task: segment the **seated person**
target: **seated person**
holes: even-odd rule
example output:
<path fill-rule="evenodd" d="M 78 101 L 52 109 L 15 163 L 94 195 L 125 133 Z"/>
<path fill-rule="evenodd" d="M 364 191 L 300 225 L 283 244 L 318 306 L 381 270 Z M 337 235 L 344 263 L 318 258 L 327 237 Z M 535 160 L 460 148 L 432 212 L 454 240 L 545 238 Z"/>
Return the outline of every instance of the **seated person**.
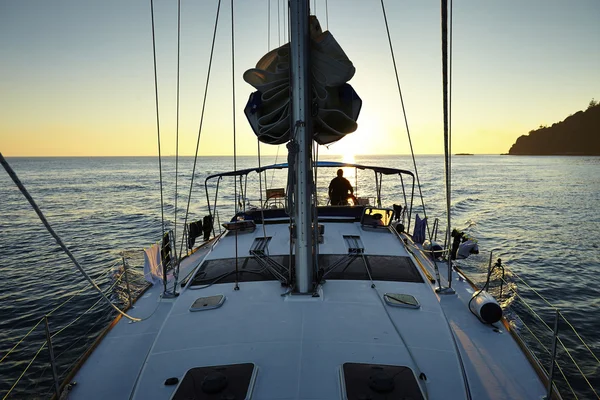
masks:
<path fill-rule="evenodd" d="M 372 215 L 373 223 L 373 225 L 384 226 L 384 223 L 382 219 L 383 217 L 383 215 L 379 213 L 376 213 Z"/>
<path fill-rule="evenodd" d="M 331 205 L 347 205 L 348 198 L 354 198 L 353 193 L 353 188 L 349 181 L 343 177 L 343 169 L 338 169 L 337 173 L 337 177 L 332 180 L 329 186 L 329 194 Z"/>

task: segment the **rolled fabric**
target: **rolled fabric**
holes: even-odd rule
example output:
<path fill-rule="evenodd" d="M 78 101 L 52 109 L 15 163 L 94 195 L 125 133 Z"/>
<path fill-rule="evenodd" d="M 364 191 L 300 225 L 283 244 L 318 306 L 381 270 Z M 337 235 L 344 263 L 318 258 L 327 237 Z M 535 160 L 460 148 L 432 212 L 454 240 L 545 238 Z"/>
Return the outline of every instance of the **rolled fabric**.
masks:
<path fill-rule="evenodd" d="M 274 87 L 286 83 L 289 87 L 289 69 L 287 70 L 275 73 L 264 70 L 254 68 L 246 71 L 243 76 L 243 79 L 257 90 L 261 92 L 267 91 Z"/>
<path fill-rule="evenodd" d="M 355 68 L 341 47 L 329 31 L 323 32 L 317 18 L 311 15 L 310 22 L 312 91 L 312 112 L 315 117 L 313 121 L 314 140 L 321 144 L 328 144 L 338 140 L 357 129 L 357 119 L 362 105 L 362 101 L 351 86 L 346 83 L 355 74 Z M 290 52 L 289 43 L 270 51 L 259 60 L 255 67 L 246 71 L 243 76 L 245 81 L 258 90 L 251 94 L 244 110 L 246 116 L 254 132 L 260 141 L 271 144 L 280 144 L 290 140 L 291 125 L 290 88 Z"/>
<path fill-rule="evenodd" d="M 289 42 L 277 48 L 272 50 L 266 54 L 260 59 L 256 65 L 256 69 L 264 70 L 274 73 L 278 71 L 277 65 L 281 63 L 287 63 L 289 67 Z"/>

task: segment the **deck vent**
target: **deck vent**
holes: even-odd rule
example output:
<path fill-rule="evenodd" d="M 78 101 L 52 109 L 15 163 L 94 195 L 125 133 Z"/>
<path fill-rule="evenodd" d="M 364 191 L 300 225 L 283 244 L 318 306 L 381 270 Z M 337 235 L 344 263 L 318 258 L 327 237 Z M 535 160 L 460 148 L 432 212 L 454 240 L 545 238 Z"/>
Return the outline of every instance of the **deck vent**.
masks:
<path fill-rule="evenodd" d="M 357 400 L 368 399 L 372 400 L 395 399 L 406 399 L 423 400 L 424 398 L 418 383 L 412 370 L 408 367 L 402 366 L 371 364 L 350 363 L 344 363 L 340 372 L 341 376 L 342 398 L 349 400 Z"/>
<path fill-rule="evenodd" d="M 217 308 L 221 307 L 225 300 L 224 295 L 214 295 L 216 296 L 203 297 L 197 298 L 191 306 L 189 310 L 193 312 L 196 311 L 203 311 Z"/>
<path fill-rule="evenodd" d="M 364 252 L 364 245 L 361 240 L 360 236 L 350 235 L 344 235 L 343 237 L 346 243 L 348 250 L 348 254 L 363 254 Z"/>
<path fill-rule="evenodd" d="M 253 243 L 250 249 L 250 254 L 262 256 L 263 255 L 267 255 L 268 253 L 267 254 L 268 245 L 272 237 L 259 237 L 254 239 Z"/>
<path fill-rule="evenodd" d="M 390 306 L 416 309 L 420 308 L 420 304 L 417 299 L 413 296 L 408 294 L 392 293 L 385 293 L 384 298 L 385 302 Z"/>
<path fill-rule="evenodd" d="M 250 399 L 256 378 L 258 368 L 252 363 L 247 363 L 243 364 L 238 364 L 215 366 L 193 368 L 187 371 L 184 377 L 173 395 L 172 400 L 183 400 L 192 399 L 201 400 L 224 399 Z"/>

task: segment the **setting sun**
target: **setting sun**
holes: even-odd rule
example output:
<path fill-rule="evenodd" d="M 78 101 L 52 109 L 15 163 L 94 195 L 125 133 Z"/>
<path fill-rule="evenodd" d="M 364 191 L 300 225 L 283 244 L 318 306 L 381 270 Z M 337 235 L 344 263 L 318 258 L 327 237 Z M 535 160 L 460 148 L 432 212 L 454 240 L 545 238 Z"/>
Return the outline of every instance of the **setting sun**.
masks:
<path fill-rule="evenodd" d="M 348 153 L 343 154 L 342 162 L 347 163 L 355 163 L 355 157 L 353 153 L 348 152 Z"/>

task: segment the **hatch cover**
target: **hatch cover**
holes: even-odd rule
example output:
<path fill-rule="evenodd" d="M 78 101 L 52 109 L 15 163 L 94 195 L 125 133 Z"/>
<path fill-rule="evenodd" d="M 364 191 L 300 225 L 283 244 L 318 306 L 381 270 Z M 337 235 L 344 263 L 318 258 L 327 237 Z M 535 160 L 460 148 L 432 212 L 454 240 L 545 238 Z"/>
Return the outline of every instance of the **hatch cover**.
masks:
<path fill-rule="evenodd" d="M 190 311 L 201 311 L 218 308 L 222 305 L 225 300 L 224 295 L 213 295 L 215 296 L 201 297 L 196 299 L 190 307 Z"/>
<path fill-rule="evenodd" d="M 237 400 L 250 399 L 257 373 L 257 369 L 254 363 L 246 363 L 242 364 L 236 364 L 193 368 L 187 371 L 174 394 L 171 400 L 187 400 L 191 399 L 200 400 L 210 400 L 233 399 Z"/>
<path fill-rule="evenodd" d="M 341 371 L 342 377 L 343 398 L 350 400 L 359 400 L 368 399 L 372 400 L 395 399 L 401 399 L 424 400 L 423 396 L 418 383 L 413 372 L 409 367 L 403 366 L 371 364 L 353 363 L 344 363 Z"/>

